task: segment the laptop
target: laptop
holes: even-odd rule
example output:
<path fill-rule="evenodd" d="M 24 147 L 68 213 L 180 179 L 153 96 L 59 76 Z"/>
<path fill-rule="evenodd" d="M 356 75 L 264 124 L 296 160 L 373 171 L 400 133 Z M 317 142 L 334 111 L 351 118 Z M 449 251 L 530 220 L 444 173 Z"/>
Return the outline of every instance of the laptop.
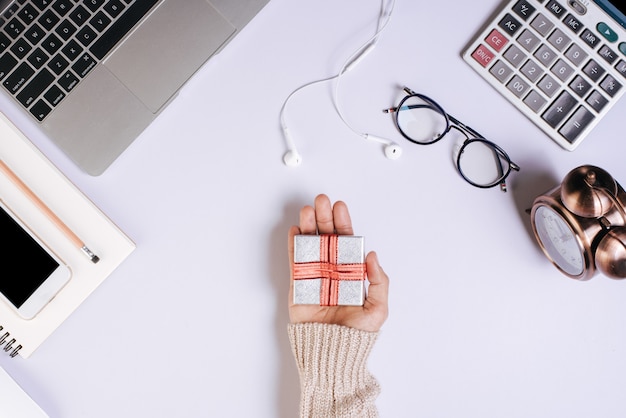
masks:
<path fill-rule="evenodd" d="M 0 0 L 0 78 L 2 94 L 10 96 L 81 169 L 93 176 L 101 175 L 157 116 L 163 110 L 189 78 L 212 56 L 225 47 L 270 0 Z"/>

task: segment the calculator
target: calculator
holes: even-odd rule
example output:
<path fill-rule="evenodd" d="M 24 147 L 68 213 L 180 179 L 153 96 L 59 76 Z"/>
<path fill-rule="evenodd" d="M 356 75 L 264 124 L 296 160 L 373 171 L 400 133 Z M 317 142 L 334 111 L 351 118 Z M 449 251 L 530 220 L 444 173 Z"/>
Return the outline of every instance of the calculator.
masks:
<path fill-rule="evenodd" d="M 464 60 L 516 107 L 565 150 L 572 151 L 581 143 L 626 91 L 626 7 L 622 0 L 507 0 L 501 9 L 490 18 L 485 26 L 462 54 Z"/>

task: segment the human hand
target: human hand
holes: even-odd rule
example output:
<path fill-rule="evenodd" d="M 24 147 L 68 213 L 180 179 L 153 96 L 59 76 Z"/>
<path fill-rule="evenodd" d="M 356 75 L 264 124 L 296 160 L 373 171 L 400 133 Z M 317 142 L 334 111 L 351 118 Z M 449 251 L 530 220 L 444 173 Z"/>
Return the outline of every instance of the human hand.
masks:
<path fill-rule="evenodd" d="M 291 323 L 313 322 L 342 325 L 365 331 L 375 332 L 379 330 L 388 316 L 388 290 L 389 280 L 379 263 L 375 252 L 369 252 L 366 257 L 366 265 L 369 284 L 368 292 L 363 306 L 335 306 L 297 305 L 293 303 L 293 281 L 294 236 L 300 234 L 326 234 L 353 235 L 353 230 L 348 208 L 344 202 L 338 200 L 333 206 L 326 195 L 321 194 L 315 198 L 314 207 L 308 206 L 303 207 L 300 212 L 300 226 L 292 226 L 289 231 L 288 238 L 289 261 L 291 274 L 289 296 L 289 314 Z"/>

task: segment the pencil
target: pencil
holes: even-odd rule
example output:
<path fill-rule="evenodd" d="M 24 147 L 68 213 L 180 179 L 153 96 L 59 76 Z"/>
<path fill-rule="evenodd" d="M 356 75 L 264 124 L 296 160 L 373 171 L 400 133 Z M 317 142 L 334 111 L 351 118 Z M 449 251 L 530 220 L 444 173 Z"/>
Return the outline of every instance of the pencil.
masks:
<path fill-rule="evenodd" d="M 4 163 L 4 161 L 0 160 L 0 170 L 4 174 L 46 215 L 55 226 L 65 234 L 68 239 L 90 259 L 93 263 L 97 263 L 100 260 L 98 256 L 92 252 L 74 232 L 53 212 L 49 208 L 36 194 Z"/>

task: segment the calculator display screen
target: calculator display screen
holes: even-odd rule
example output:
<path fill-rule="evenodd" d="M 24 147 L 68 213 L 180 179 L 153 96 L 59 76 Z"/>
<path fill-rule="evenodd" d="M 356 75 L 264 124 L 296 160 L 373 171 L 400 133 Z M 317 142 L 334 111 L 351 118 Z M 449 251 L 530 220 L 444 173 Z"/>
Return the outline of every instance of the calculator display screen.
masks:
<path fill-rule="evenodd" d="M 622 26 L 626 28 L 626 7 L 622 1 L 617 1 L 597 0 L 593 1 L 606 12 Z"/>

